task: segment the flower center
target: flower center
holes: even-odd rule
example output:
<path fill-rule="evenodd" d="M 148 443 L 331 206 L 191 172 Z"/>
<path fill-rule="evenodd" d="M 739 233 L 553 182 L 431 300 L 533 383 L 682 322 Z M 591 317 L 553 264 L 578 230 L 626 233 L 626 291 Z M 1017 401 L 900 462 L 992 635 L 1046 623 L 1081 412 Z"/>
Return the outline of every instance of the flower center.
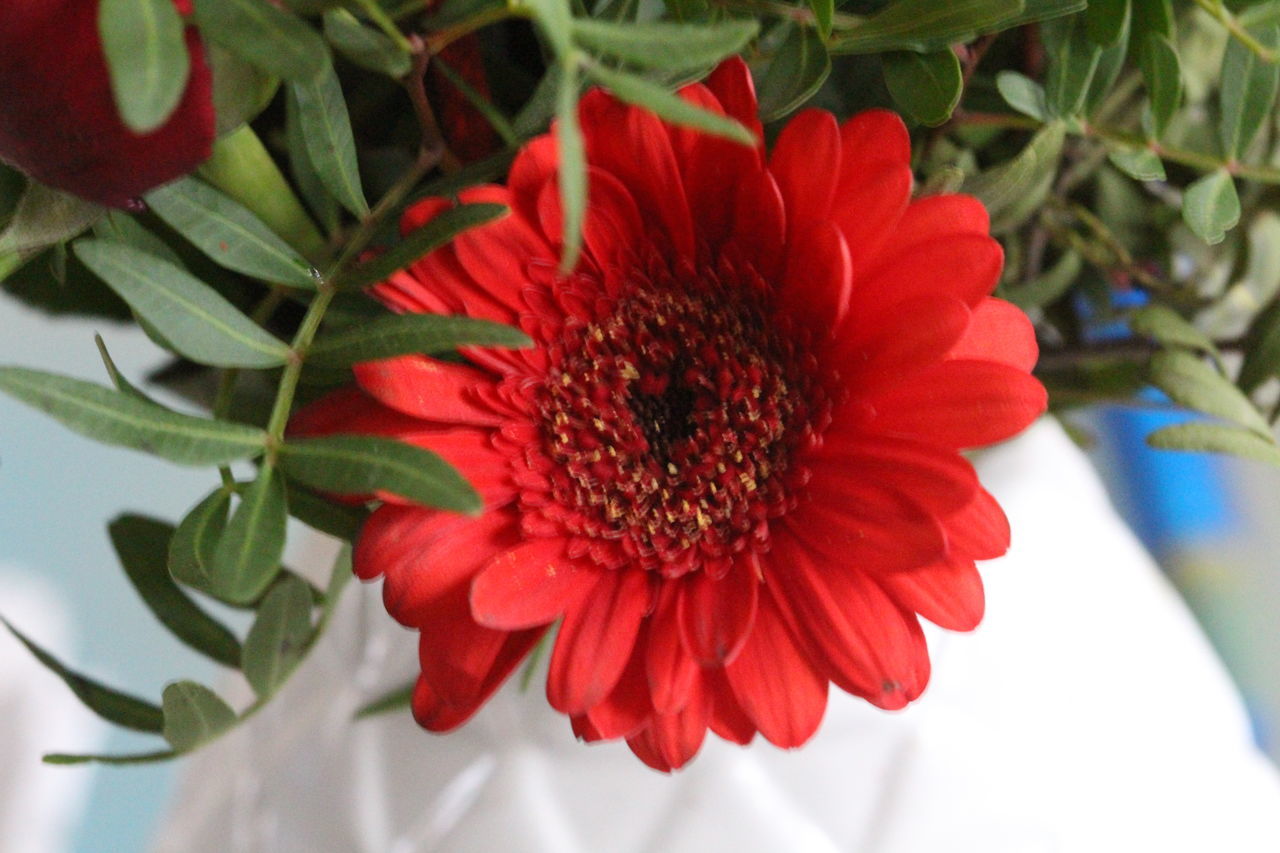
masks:
<path fill-rule="evenodd" d="M 753 270 L 723 261 L 712 269 L 672 271 L 660 260 L 639 268 L 615 294 L 574 292 L 595 282 L 561 281 L 561 301 L 591 307 L 569 312 L 558 339 L 547 346 L 550 364 L 545 383 L 533 391 L 531 403 L 540 425 L 549 499 L 527 500 L 525 509 L 570 535 L 571 549 L 607 565 L 636 564 L 674 576 L 700 568 L 716 573 L 727 569 L 731 554 L 765 542 L 768 520 L 784 514 L 795 502 L 795 489 L 808 475 L 792 463 L 796 451 L 825 430 L 831 407 L 827 386 L 800 330 L 779 324 L 770 311 L 770 289 Z"/>

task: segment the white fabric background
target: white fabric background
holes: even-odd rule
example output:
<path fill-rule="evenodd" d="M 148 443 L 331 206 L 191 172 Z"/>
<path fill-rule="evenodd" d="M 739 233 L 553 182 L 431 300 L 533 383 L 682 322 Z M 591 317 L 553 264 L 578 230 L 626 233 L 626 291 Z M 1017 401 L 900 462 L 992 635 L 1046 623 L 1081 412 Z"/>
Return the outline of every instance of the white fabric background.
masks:
<path fill-rule="evenodd" d="M 820 733 L 802 750 L 785 753 L 761 742 L 745 750 L 710 737 L 700 756 L 682 773 L 667 777 L 645 768 L 620 743 L 588 747 L 574 742 L 567 721 L 547 708 L 538 685 L 523 694 L 511 683 L 462 731 L 443 737 L 427 735 L 403 713 L 352 724 L 352 711 L 413 672 L 415 637 L 382 614 L 376 586 L 350 591 L 327 639 L 268 710 L 188 763 L 178 797 L 155 845 L 156 853 L 212 851 L 451 851 L 678 853 L 795 851 L 881 853 L 1097 853 L 1141 851 L 1280 851 L 1280 777 L 1252 745 L 1244 713 L 1227 676 L 1182 603 L 1111 508 L 1094 471 L 1054 422 L 1044 420 L 1018 439 L 983 455 L 979 469 L 1011 517 L 1015 544 L 1006 558 L 985 565 L 987 620 L 973 635 L 930 632 L 934 677 L 926 695 L 902 713 L 885 713 L 835 690 Z"/>

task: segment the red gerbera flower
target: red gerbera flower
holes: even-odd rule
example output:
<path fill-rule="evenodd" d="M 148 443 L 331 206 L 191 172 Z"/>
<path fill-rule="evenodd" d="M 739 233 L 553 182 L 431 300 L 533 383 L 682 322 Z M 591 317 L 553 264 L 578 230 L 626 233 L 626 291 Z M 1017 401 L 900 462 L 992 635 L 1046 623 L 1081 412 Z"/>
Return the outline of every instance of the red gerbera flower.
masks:
<path fill-rule="evenodd" d="M 516 158 L 507 186 L 474 187 L 461 199 L 507 203 L 512 214 L 468 233 L 374 289 L 396 311 L 459 313 L 520 325 L 537 345 L 521 352 L 468 349 L 466 365 L 413 356 L 359 365 L 359 388 L 330 397 L 297 416 L 300 432 L 376 432 L 432 449 L 459 467 L 482 492 L 486 509 L 478 519 L 391 501 L 372 514 L 355 547 L 356 572 L 365 580 L 382 576 L 389 613 L 421 634 L 421 672 L 412 706 L 421 725 L 440 732 L 465 722 L 556 622 L 546 688 L 548 699 L 586 740 L 625 738 L 639 758 L 662 771 L 682 766 L 698 751 L 707 730 L 744 744 L 758 732 L 779 747 L 798 747 L 813 734 L 824 712 L 828 681 L 883 708 L 900 708 L 921 694 L 930 672 L 918 615 L 955 631 L 973 629 L 983 614 L 983 591 L 973 560 L 1000 556 L 1010 541 L 1005 517 L 959 451 L 1011 437 L 1045 409 L 1045 390 L 1029 373 L 1038 352 L 1026 317 L 990 296 L 1003 260 L 978 201 L 958 194 L 910 200 L 909 135 L 895 114 L 871 110 L 841 125 L 828 112 L 803 111 L 782 132 L 772 154 L 667 124 L 598 90 L 580 103 L 591 181 L 583 258 L 568 277 L 557 273 L 561 224 L 553 137 L 537 137 Z M 681 95 L 760 130 L 749 72 L 735 59 Z M 409 210 L 403 227 L 417 228 L 450 204 L 434 198 Z"/>

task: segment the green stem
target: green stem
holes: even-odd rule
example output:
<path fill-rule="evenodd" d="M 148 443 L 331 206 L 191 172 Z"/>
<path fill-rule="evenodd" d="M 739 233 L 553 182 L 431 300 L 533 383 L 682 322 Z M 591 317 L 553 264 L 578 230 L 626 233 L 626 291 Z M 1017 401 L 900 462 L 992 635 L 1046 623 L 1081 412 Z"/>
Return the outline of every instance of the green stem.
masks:
<path fill-rule="evenodd" d="M 424 39 L 428 52 L 432 55 L 437 54 L 451 43 L 471 33 L 490 25 L 512 17 L 528 17 L 528 13 L 510 6 L 500 6 L 483 10 L 472 16 L 425 35 Z"/>
<path fill-rule="evenodd" d="M 459 74 L 437 56 L 433 60 L 435 66 L 486 120 L 507 146 L 514 147 L 520 145 L 521 140 L 509 121 L 492 103 L 473 87 Z"/>
<path fill-rule="evenodd" d="M 1274 64 L 1280 61 L 1280 54 L 1259 42 L 1225 6 L 1221 0 L 1194 0 L 1192 1 L 1226 28 L 1230 34 L 1249 50 L 1265 62 L 1269 64 Z"/>
<path fill-rule="evenodd" d="M 361 11 L 385 33 L 400 49 L 407 53 L 412 52 L 412 46 L 410 42 L 391 17 L 376 0 L 355 0 Z"/>

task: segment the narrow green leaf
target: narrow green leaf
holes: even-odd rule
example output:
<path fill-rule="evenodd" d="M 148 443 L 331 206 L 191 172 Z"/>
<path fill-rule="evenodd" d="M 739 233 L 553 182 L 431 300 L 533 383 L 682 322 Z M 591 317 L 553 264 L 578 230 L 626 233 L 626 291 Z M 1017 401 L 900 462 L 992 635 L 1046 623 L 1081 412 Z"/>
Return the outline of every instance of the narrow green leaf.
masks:
<path fill-rule="evenodd" d="M 1117 39 L 1102 50 L 1086 98 L 1085 115 L 1091 115 L 1099 109 L 1113 91 L 1125 66 L 1130 47 L 1130 12 L 1128 2 L 1126 4 L 1123 17 L 1120 23 L 1120 33 Z"/>
<path fill-rule="evenodd" d="M 195 15 L 202 36 L 274 76 L 296 82 L 303 82 L 317 79 L 330 64 L 328 48 L 318 33 L 295 15 L 282 9 L 266 0 L 194 0 Z"/>
<path fill-rule="evenodd" d="M 279 462 L 281 469 L 290 477 L 317 490 L 339 494 L 364 495 L 385 492 L 422 504 L 472 514 L 479 513 L 483 505 L 476 492 L 459 473 L 438 456 L 430 451 L 391 439 L 371 436 L 337 435 L 320 438 L 291 440 L 282 447 Z"/>
<path fill-rule="evenodd" d="M 1131 0 L 1090 0 L 1085 16 L 1088 36 L 1097 45 L 1104 48 L 1115 44 L 1121 37 L 1126 20 L 1130 13 L 1129 7 Z"/>
<path fill-rule="evenodd" d="M 1202 352 L 1211 356 L 1221 365 L 1220 355 L 1212 340 L 1172 309 L 1163 305 L 1150 305 L 1139 309 L 1132 314 L 1129 321 L 1130 328 L 1135 333 L 1168 347 L 1183 347 Z"/>
<path fill-rule="evenodd" d="M 115 242 L 125 244 L 166 261 L 180 268 L 185 266 L 179 255 L 163 240 L 131 216 L 119 210 L 112 210 L 105 216 L 95 222 L 93 226 L 93 232 L 95 236 Z"/>
<path fill-rule="evenodd" d="M 357 18 L 345 9 L 330 9 L 324 13 L 323 26 L 324 33 L 330 44 L 348 59 L 363 68 L 399 79 L 409 73 L 412 64 L 411 57 L 386 35 L 361 24 Z"/>
<path fill-rule="evenodd" d="M 212 96 L 216 121 L 216 134 L 220 138 L 235 131 L 254 119 L 266 109 L 279 89 L 280 79 L 216 44 L 206 43 L 205 54 L 212 78 Z"/>
<path fill-rule="evenodd" d="M 1050 116 L 1066 118 L 1078 115 L 1083 109 L 1090 84 L 1102 52 L 1101 48 L 1089 38 L 1084 15 L 1074 15 L 1053 20 L 1042 25 L 1041 32 L 1048 60 L 1045 82 L 1046 107 Z"/>
<path fill-rule="evenodd" d="M 525 7 L 537 22 L 556 56 L 563 60 L 571 54 L 573 22 L 570 6 L 568 0 L 512 0 L 511 4 Z"/>
<path fill-rule="evenodd" d="M 1154 355 L 1151 363 L 1152 381 L 1178 404 L 1234 423 L 1247 428 L 1270 440 L 1271 431 L 1268 423 L 1251 402 L 1237 387 L 1197 356 L 1182 350 L 1162 350 Z"/>
<path fill-rule="evenodd" d="M 115 102 L 124 123 L 137 134 L 149 133 L 164 124 L 181 100 L 190 72 L 190 59 L 186 46 L 183 22 L 172 0 L 101 0 L 98 9 L 98 25 Z"/>
<path fill-rule="evenodd" d="M 831 71 L 831 59 L 825 43 L 816 30 L 791 23 L 790 32 L 778 49 L 766 70 L 760 87 L 759 100 L 760 117 L 764 121 L 772 121 L 793 111 L 813 96 L 826 80 Z"/>
<path fill-rule="evenodd" d="M 947 121 L 959 101 L 963 88 L 963 78 L 958 59 L 953 51 L 947 49 L 928 53 L 919 53 L 907 51 L 890 52 L 882 55 L 882 63 L 886 83 L 896 105 L 917 121 L 927 126 L 937 126 Z"/>
<path fill-rule="evenodd" d="M 346 367 L 359 362 L 389 358 L 402 355 L 444 352 L 468 345 L 492 347 L 517 348 L 530 346 L 532 342 L 525 334 L 514 328 L 493 322 L 466 317 L 423 314 L 387 315 L 364 324 L 318 339 L 307 355 L 308 363 L 332 367 Z"/>
<path fill-rule="evenodd" d="M 83 239 L 73 245 L 76 256 L 115 291 L 142 318 L 148 321 L 180 353 L 196 362 L 213 366 L 263 368 L 282 365 L 290 355 L 287 345 L 259 327 L 218 293 L 180 268 L 126 245 L 99 239 Z"/>
<path fill-rule="evenodd" d="M 215 738 L 236 724 L 236 714 L 218 695 L 208 688 L 193 681 L 179 681 L 167 685 L 162 695 L 163 721 L 163 737 L 178 752 L 187 752 Z"/>
<path fill-rule="evenodd" d="M 1166 174 L 1161 160 L 1151 149 L 1143 148 L 1116 147 L 1109 150 L 1108 155 L 1110 162 L 1123 172 L 1135 179 L 1141 181 L 1162 181 L 1166 179 Z"/>
<path fill-rule="evenodd" d="M 249 603 L 257 599 L 278 573 L 285 543 L 285 530 L 288 514 L 284 480 L 269 467 L 264 467 L 256 480 L 246 491 L 214 548 L 210 570 L 211 591 L 218 597 L 237 604 Z"/>
<path fill-rule="evenodd" d="M 106 208 L 36 183 L 31 183 L 20 198 L 7 226 L 0 233 L 0 255 L 11 253 L 28 254 L 67 240 L 81 233 L 107 212 Z"/>
<path fill-rule="evenodd" d="M 55 753 L 47 754 L 42 757 L 42 761 L 47 764 L 68 766 L 89 763 L 97 763 L 121 766 L 161 762 L 177 758 L 179 754 L 171 750 L 166 750 L 149 753 L 129 754 L 77 754 Z"/>
<path fill-rule="evenodd" d="M 1271 116 L 1280 80 L 1280 66 L 1266 62 L 1237 39 L 1233 38 L 1228 41 L 1224 54 L 1221 75 L 1219 136 L 1224 154 L 1228 159 L 1237 160 L 1244 155 L 1267 119 Z M 1249 32 L 1263 45 L 1274 50 L 1280 45 L 1280 25 L 1271 24 L 1254 28 Z"/>
<path fill-rule="evenodd" d="M 942 49 L 953 43 L 966 41 L 976 34 L 997 29 L 1005 22 L 1021 14 L 1025 8 L 1023 0 L 950 0 L 944 3 L 933 0 L 897 0 L 856 28 L 841 32 L 829 41 L 832 53 L 874 53 L 892 50 L 930 51 Z"/>
<path fill-rule="evenodd" d="M 1251 393 L 1266 380 L 1280 374 L 1280 302 L 1274 303 L 1255 320 L 1248 333 L 1244 359 L 1237 379 L 1239 387 L 1246 393 Z"/>
<path fill-rule="evenodd" d="M 1149 34 L 1142 50 L 1137 56 L 1148 91 L 1155 137 L 1162 137 L 1170 121 L 1180 105 L 1182 96 L 1182 83 L 1180 62 L 1174 45 L 1168 37 L 1156 34 Z"/>
<path fill-rule="evenodd" d="M 1185 190 L 1183 200 L 1183 217 L 1186 223 L 1195 234 L 1210 244 L 1216 244 L 1224 238 L 1227 231 L 1235 227 L 1241 215 L 1240 203 L 1232 177 L 1225 169 L 1219 169 L 1197 180 Z"/>
<path fill-rule="evenodd" d="M 133 448 L 182 464 L 202 466 L 255 457 L 265 449 L 265 434 L 261 430 L 239 424 L 184 415 L 92 383 L 40 371 L 16 367 L 0 367 L 0 391 L 46 412 L 72 430 L 104 443 Z"/>
<path fill-rule="evenodd" d="M 338 79 L 331 65 L 326 65 L 322 73 L 312 81 L 292 82 L 290 88 L 296 98 L 299 128 L 304 140 L 308 156 L 319 178 L 338 201 L 354 215 L 361 218 L 368 214 L 369 208 L 361 186 L 354 140 L 347 105 Z"/>
<path fill-rule="evenodd" d="M 356 719 L 362 719 L 407 708 L 410 706 L 416 682 L 416 679 L 387 692 L 361 707 L 356 713 Z"/>
<path fill-rule="evenodd" d="M 331 234 L 337 231 L 341 215 L 341 207 L 325 186 L 311 160 L 301 126 L 297 97 L 292 89 L 285 87 L 285 138 L 287 147 L 290 173 L 308 207 L 326 232 Z"/>
<path fill-rule="evenodd" d="M 572 24 L 573 40 L 594 54 L 614 57 L 636 66 L 676 72 L 709 68 L 724 58 L 742 50 L 759 32 L 759 22 L 753 19 L 731 19 L 703 25 L 657 22 L 618 24 L 592 18 L 576 18 Z"/>
<path fill-rule="evenodd" d="M 279 582 L 268 592 L 258 609 L 258 615 L 245 640 L 243 658 L 243 670 L 246 678 L 260 699 L 265 699 L 274 693 L 302 658 L 312 631 L 311 620 L 312 598 L 308 585 L 299 578 L 291 577 Z"/>
<path fill-rule="evenodd" d="M 289 489 L 289 508 L 291 516 L 316 530 L 330 535 L 347 542 L 354 541 L 369 514 L 367 509 L 336 503 L 312 492 L 305 488 L 299 486 Z"/>
<path fill-rule="evenodd" d="M 146 202 L 157 215 L 217 263 L 229 269 L 260 279 L 300 288 L 314 289 L 316 282 L 308 263 L 246 208 L 202 181 L 189 177 L 154 190 L 146 196 Z"/>
<path fill-rule="evenodd" d="M 48 669 L 58 676 L 87 707 L 105 720 L 127 728 L 147 732 L 160 732 L 162 724 L 161 710 L 151 703 L 104 686 L 68 668 L 18 630 L 5 619 L 0 618 L 0 622 Z"/>
<path fill-rule="evenodd" d="M 1147 443 L 1154 448 L 1189 451 L 1222 453 L 1263 462 L 1273 465 L 1280 465 L 1280 450 L 1274 443 L 1249 430 L 1222 424 L 1191 422 L 1163 428 L 1147 436 Z"/>
<path fill-rule="evenodd" d="M 215 548 L 225 528 L 229 513 L 230 493 L 224 488 L 220 487 L 203 499 L 180 522 L 170 541 L 167 563 L 169 572 L 173 579 L 203 592 L 212 593 L 211 569 Z"/>
<path fill-rule="evenodd" d="M 479 203 L 463 205 L 447 210 L 407 235 L 403 240 L 381 254 L 342 275 L 334 284 L 344 290 L 363 289 L 385 280 L 451 240 L 464 231 L 492 221 L 508 213 L 510 209 L 500 204 Z"/>
<path fill-rule="evenodd" d="M 1002 232 L 1020 225 L 1037 210 L 1049 191 L 1057 169 L 1065 137 L 1065 128 L 1061 122 L 1053 122 L 1044 126 L 1014 159 L 967 179 L 962 189 L 983 201 L 991 216 L 993 232 Z"/>
<path fill-rule="evenodd" d="M 649 110 L 671 123 L 696 129 L 749 146 L 755 146 L 759 140 L 741 123 L 724 115 L 705 110 L 661 87 L 643 78 L 630 74 L 614 71 L 594 63 L 588 66 L 587 73 L 619 98 Z"/>
<path fill-rule="evenodd" d="M 824 39 L 831 37 L 835 10 L 834 0 L 807 0 L 809 6 L 813 13 L 817 30 L 820 36 Z"/>
<path fill-rule="evenodd" d="M 1082 11 L 1086 8 L 1087 0 L 1024 0 L 1022 11 L 1006 19 L 1002 19 L 995 28 L 999 30 L 1011 29 L 1032 23 L 1049 20 Z"/>
<path fill-rule="evenodd" d="M 1082 259 L 1076 251 L 1068 251 L 1048 270 L 1036 278 L 1020 286 L 1002 290 L 999 295 L 1025 311 L 1050 304 L 1066 293 L 1078 276 L 1082 268 Z"/>
<path fill-rule="evenodd" d="M 998 91 L 1009 106 L 1018 111 L 1040 121 L 1046 120 L 1047 114 L 1044 89 L 1039 84 L 1017 71 L 1003 70 L 996 75 L 996 83 Z"/>
<path fill-rule="evenodd" d="M 169 546 L 175 530 L 172 525 L 152 519 L 134 515 L 125 515 L 114 520 L 109 527 L 111 541 L 125 571 L 137 591 L 152 612 L 167 629 L 188 646 L 227 666 L 238 667 L 240 662 L 240 644 L 233 634 L 199 607 L 175 585 L 167 569 Z"/>
<path fill-rule="evenodd" d="M 563 220 L 563 244 L 560 265 L 561 272 L 568 273 L 576 266 L 582 246 L 582 232 L 587 201 L 587 169 L 584 139 L 578 117 L 579 67 L 577 62 L 566 62 L 560 65 L 559 82 L 556 98 L 556 135 L 559 191 Z"/>
<path fill-rule="evenodd" d="M 105 368 L 112 383 L 119 392 L 148 403 L 155 404 L 149 397 L 135 387 L 121 374 L 110 355 L 101 336 L 95 333 L 95 343 L 98 349 Z"/>

